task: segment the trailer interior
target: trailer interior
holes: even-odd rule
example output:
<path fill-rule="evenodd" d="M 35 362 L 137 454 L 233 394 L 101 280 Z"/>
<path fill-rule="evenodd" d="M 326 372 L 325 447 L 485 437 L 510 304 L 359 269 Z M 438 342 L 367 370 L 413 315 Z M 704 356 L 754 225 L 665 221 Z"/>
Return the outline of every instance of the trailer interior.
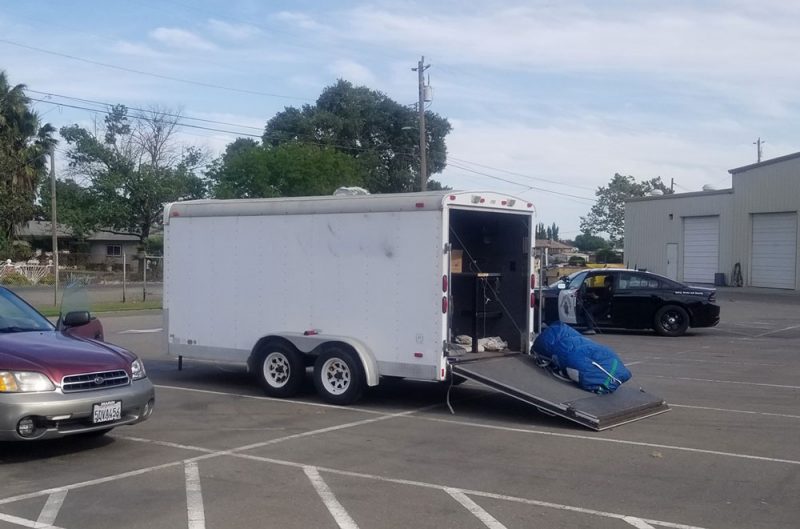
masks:
<path fill-rule="evenodd" d="M 456 342 L 458 337 L 472 337 L 471 352 L 478 353 L 479 340 L 498 338 L 507 344 L 505 351 L 526 352 L 530 297 L 530 287 L 531 217 L 526 215 L 458 209 L 452 209 L 449 215 L 451 255 L 451 307 L 449 313 L 449 342 Z M 491 342 L 485 349 L 493 349 Z"/>

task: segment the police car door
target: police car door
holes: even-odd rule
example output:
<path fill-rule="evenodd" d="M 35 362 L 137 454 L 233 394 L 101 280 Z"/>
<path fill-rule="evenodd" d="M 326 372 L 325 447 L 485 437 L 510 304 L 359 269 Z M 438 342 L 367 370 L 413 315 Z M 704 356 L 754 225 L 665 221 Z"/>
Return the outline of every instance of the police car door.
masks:
<path fill-rule="evenodd" d="M 587 275 L 586 271 L 577 275 L 568 283 L 564 289 L 560 290 L 558 298 L 558 309 L 559 319 L 561 322 L 574 325 L 578 323 L 578 297 L 580 288 Z"/>

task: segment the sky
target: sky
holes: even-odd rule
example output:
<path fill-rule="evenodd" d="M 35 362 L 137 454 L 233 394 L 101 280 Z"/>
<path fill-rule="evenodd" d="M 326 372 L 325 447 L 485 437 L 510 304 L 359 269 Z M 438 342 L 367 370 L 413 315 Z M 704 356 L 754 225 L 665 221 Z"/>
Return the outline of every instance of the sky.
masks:
<path fill-rule="evenodd" d="M 578 236 L 580 218 L 589 212 L 597 189 L 619 173 L 643 180 L 659 176 L 679 193 L 731 187 L 729 169 L 756 162 L 756 138 L 762 138 L 763 160 L 800 151 L 800 2 L 789 0 L 744 1 L 548 0 L 396 0 L 392 1 L 122 0 L 0 0 L 0 65 L 12 84 L 25 83 L 42 119 L 58 127 L 74 123 L 90 126 L 102 117 L 103 104 L 180 109 L 188 124 L 215 130 L 183 127 L 180 140 L 218 154 L 239 135 L 259 135 L 268 120 L 286 107 L 313 104 L 323 89 L 340 78 L 380 91 L 404 105 L 417 101 L 417 74 L 411 70 L 424 55 L 433 92 L 429 110 L 447 118 L 454 128 L 447 138 L 449 167 L 432 177 L 455 189 L 500 191 L 534 202 L 541 223 L 558 225 L 561 238 Z"/>

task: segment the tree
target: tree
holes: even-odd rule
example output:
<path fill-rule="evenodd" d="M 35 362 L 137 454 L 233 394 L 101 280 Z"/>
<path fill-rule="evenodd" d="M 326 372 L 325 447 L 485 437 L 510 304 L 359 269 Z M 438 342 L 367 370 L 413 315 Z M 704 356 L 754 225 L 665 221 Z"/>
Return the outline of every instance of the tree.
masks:
<path fill-rule="evenodd" d="M 601 237 L 586 233 L 578 235 L 575 239 L 574 244 L 581 252 L 588 252 L 608 248 L 609 245 L 607 241 Z"/>
<path fill-rule="evenodd" d="M 174 136 L 179 126 L 180 114 L 156 108 L 129 117 L 126 106 L 116 105 L 110 109 L 101 132 L 97 135 L 77 125 L 61 128 L 61 134 L 69 146 L 67 156 L 72 174 L 89 180 L 89 193 L 94 199 L 96 228 L 106 228 L 116 233 L 135 234 L 143 241 L 149 236 L 151 228 L 161 223 L 164 203 L 183 199 L 200 198 L 205 195 L 205 184 L 196 173 L 204 163 L 205 154 L 197 148 L 180 146 Z"/>
<path fill-rule="evenodd" d="M 558 226 L 554 223 L 552 225 L 547 227 L 546 232 L 547 237 L 549 240 L 553 240 L 558 241 L 559 239 L 558 234 L 559 236 L 559 230 Z"/>
<path fill-rule="evenodd" d="M 638 182 L 631 176 L 624 176 L 616 173 L 607 186 L 599 187 L 595 194 L 599 198 L 586 217 L 581 217 L 580 228 L 585 234 L 608 233 L 612 247 L 617 247 L 622 244 L 624 233 L 624 207 L 625 199 L 644 196 L 655 188 L 666 194 L 673 193 L 662 181 L 660 176 L 643 182 Z"/>
<path fill-rule="evenodd" d="M 212 197 L 221 198 L 240 198 L 321 195 L 330 195 L 340 186 L 362 185 L 360 165 L 355 159 L 332 148 L 300 143 L 286 143 L 274 147 L 260 145 L 251 140 L 239 139 L 229 145 L 224 155 L 217 159 L 206 174 L 210 181 Z"/>
<path fill-rule="evenodd" d="M 97 199 L 88 188 L 82 186 L 72 179 L 56 180 L 56 192 L 58 212 L 58 223 L 69 227 L 76 239 L 81 242 L 99 228 Z M 52 212 L 51 204 L 52 192 L 50 182 L 45 180 L 40 187 L 40 220 L 51 220 Z"/>
<path fill-rule="evenodd" d="M 12 238 L 15 226 L 32 219 L 34 212 L 34 203 L 39 180 L 47 174 L 47 163 L 48 153 L 54 148 L 56 141 L 52 136 L 55 129 L 48 124 L 40 125 L 38 116 L 29 107 L 30 101 L 24 92 L 25 86 L 21 84 L 11 87 L 4 71 L 0 71 L 0 238 L 8 240 Z"/>
<path fill-rule="evenodd" d="M 544 240 L 548 238 L 547 235 L 547 231 L 544 224 L 540 222 L 536 225 L 535 232 L 535 239 L 540 240 Z"/>
<path fill-rule="evenodd" d="M 275 147 L 288 143 L 302 143 L 332 148 L 357 160 L 364 175 L 363 183 L 372 193 L 419 191 L 419 138 L 416 112 L 407 106 L 403 106 L 381 93 L 340 79 L 337 83 L 324 89 L 315 105 L 305 105 L 300 109 L 288 107 L 268 121 L 263 137 L 263 145 Z M 428 175 L 441 172 L 446 165 L 446 151 L 445 138 L 451 129 L 449 121 L 428 110 L 426 117 Z M 441 184 L 430 180 L 426 186 L 430 189 L 442 189 Z"/>

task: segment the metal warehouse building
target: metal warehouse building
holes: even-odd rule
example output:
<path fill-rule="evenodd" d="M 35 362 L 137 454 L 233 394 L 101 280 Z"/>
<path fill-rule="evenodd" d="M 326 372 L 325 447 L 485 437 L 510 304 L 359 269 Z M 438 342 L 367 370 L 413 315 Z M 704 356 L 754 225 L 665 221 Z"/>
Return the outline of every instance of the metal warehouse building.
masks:
<path fill-rule="evenodd" d="M 798 212 L 800 208 L 800 152 L 731 170 L 733 188 L 729 189 L 628 199 L 625 208 L 625 258 L 628 265 L 646 269 L 686 283 L 713 283 L 723 278 L 717 274 L 724 274 L 725 284 L 731 285 L 738 271 L 745 286 L 791 289 L 800 289 L 798 245 Z"/>

